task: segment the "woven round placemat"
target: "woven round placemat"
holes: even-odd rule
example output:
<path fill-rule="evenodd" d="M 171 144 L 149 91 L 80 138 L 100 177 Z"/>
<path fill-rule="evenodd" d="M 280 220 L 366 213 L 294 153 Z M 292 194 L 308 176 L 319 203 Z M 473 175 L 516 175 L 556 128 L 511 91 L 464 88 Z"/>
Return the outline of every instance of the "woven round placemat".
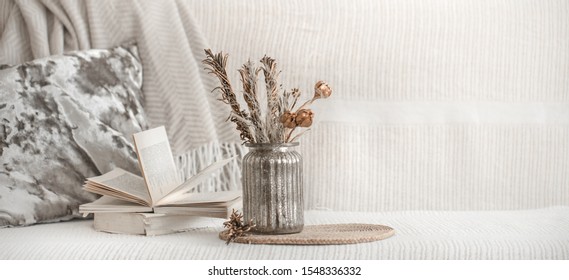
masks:
<path fill-rule="evenodd" d="M 274 235 L 251 234 L 237 238 L 233 241 L 239 243 L 258 244 L 300 245 L 327 245 L 350 244 L 369 242 L 385 239 L 392 236 L 395 232 L 393 228 L 384 225 L 368 224 L 327 224 L 325 225 L 311 225 L 305 226 L 302 232 L 294 234 Z M 223 231 L 219 233 L 219 238 L 226 241 L 229 237 L 227 231 Z"/>

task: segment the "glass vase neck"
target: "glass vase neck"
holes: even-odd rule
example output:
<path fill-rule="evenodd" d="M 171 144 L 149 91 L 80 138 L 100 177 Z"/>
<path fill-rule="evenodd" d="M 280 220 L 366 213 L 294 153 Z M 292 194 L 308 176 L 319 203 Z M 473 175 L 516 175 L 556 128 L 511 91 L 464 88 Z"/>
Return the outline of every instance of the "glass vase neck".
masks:
<path fill-rule="evenodd" d="M 260 150 L 272 150 L 284 148 L 290 148 L 299 146 L 299 142 L 292 142 L 290 143 L 245 143 L 244 145 L 249 148 L 251 149 Z"/>

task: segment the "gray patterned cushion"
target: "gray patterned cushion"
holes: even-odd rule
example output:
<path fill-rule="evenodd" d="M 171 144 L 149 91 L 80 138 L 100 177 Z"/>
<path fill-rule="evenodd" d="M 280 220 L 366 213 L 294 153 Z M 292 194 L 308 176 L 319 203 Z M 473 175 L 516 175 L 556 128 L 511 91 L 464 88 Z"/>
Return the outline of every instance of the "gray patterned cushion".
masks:
<path fill-rule="evenodd" d="M 130 140 L 131 134 L 148 128 L 142 106 L 142 68 L 135 45 L 119 47 L 108 50 L 89 50 L 45 58 L 0 70 L 0 227 L 66 220 L 77 216 L 78 205 L 96 199 L 94 195 L 84 192 L 81 188 L 85 178 L 106 172 L 117 166 L 132 172 L 138 172 L 136 157 Z"/>

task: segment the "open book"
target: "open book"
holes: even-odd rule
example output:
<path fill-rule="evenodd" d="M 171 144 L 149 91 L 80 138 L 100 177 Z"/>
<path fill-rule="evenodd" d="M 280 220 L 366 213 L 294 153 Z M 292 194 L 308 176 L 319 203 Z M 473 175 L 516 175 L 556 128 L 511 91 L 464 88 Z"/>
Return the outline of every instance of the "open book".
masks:
<path fill-rule="evenodd" d="M 88 178 L 83 187 L 87 191 L 103 195 L 101 198 L 91 203 L 80 205 L 79 211 L 83 213 L 112 212 L 155 212 L 156 207 L 173 207 L 186 209 L 186 214 L 216 217 L 227 216 L 228 208 L 237 206 L 241 199 L 241 191 L 212 192 L 208 193 L 191 193 L 194 188 L 206 180 L 215 172 L 233 160 L 232 158 L 222 160 L 207 167 L 185 182 L 181 182 L 170 148 L 164 126 L 134 134 L 134 142 L 142 175 L 141 177 L 118 168 L 100 176 Z"/>

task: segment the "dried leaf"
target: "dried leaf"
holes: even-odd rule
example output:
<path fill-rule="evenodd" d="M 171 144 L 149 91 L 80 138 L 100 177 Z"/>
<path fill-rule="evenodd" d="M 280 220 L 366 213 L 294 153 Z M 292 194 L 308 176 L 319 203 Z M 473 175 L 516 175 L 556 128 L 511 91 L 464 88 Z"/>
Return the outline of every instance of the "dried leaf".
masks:
<path fill-rule="evenodd" d="M 249 118 L 247 112 L 241 109 L 233 90 L 225 69 L 228 57 L 221 52 L 215 55 L 209 48 L 205 50 L 206 58 L 202 62 L 207 66 L 206 68 L 210 74 L 214 74 L 220 82 L 221 86 L 215 88 L 214 90 L 218 89 L 221 93 L 221 100 L 230 105 L 233 116 L 230 116 L 230 120 L 236 124 L 237 128 L 240 132 L 240 138 L 246 142 L 256 142 L 251 132 L 250 125 L 247 121 Z M 239 115 L 239 118 L 234 117 Z"/>

